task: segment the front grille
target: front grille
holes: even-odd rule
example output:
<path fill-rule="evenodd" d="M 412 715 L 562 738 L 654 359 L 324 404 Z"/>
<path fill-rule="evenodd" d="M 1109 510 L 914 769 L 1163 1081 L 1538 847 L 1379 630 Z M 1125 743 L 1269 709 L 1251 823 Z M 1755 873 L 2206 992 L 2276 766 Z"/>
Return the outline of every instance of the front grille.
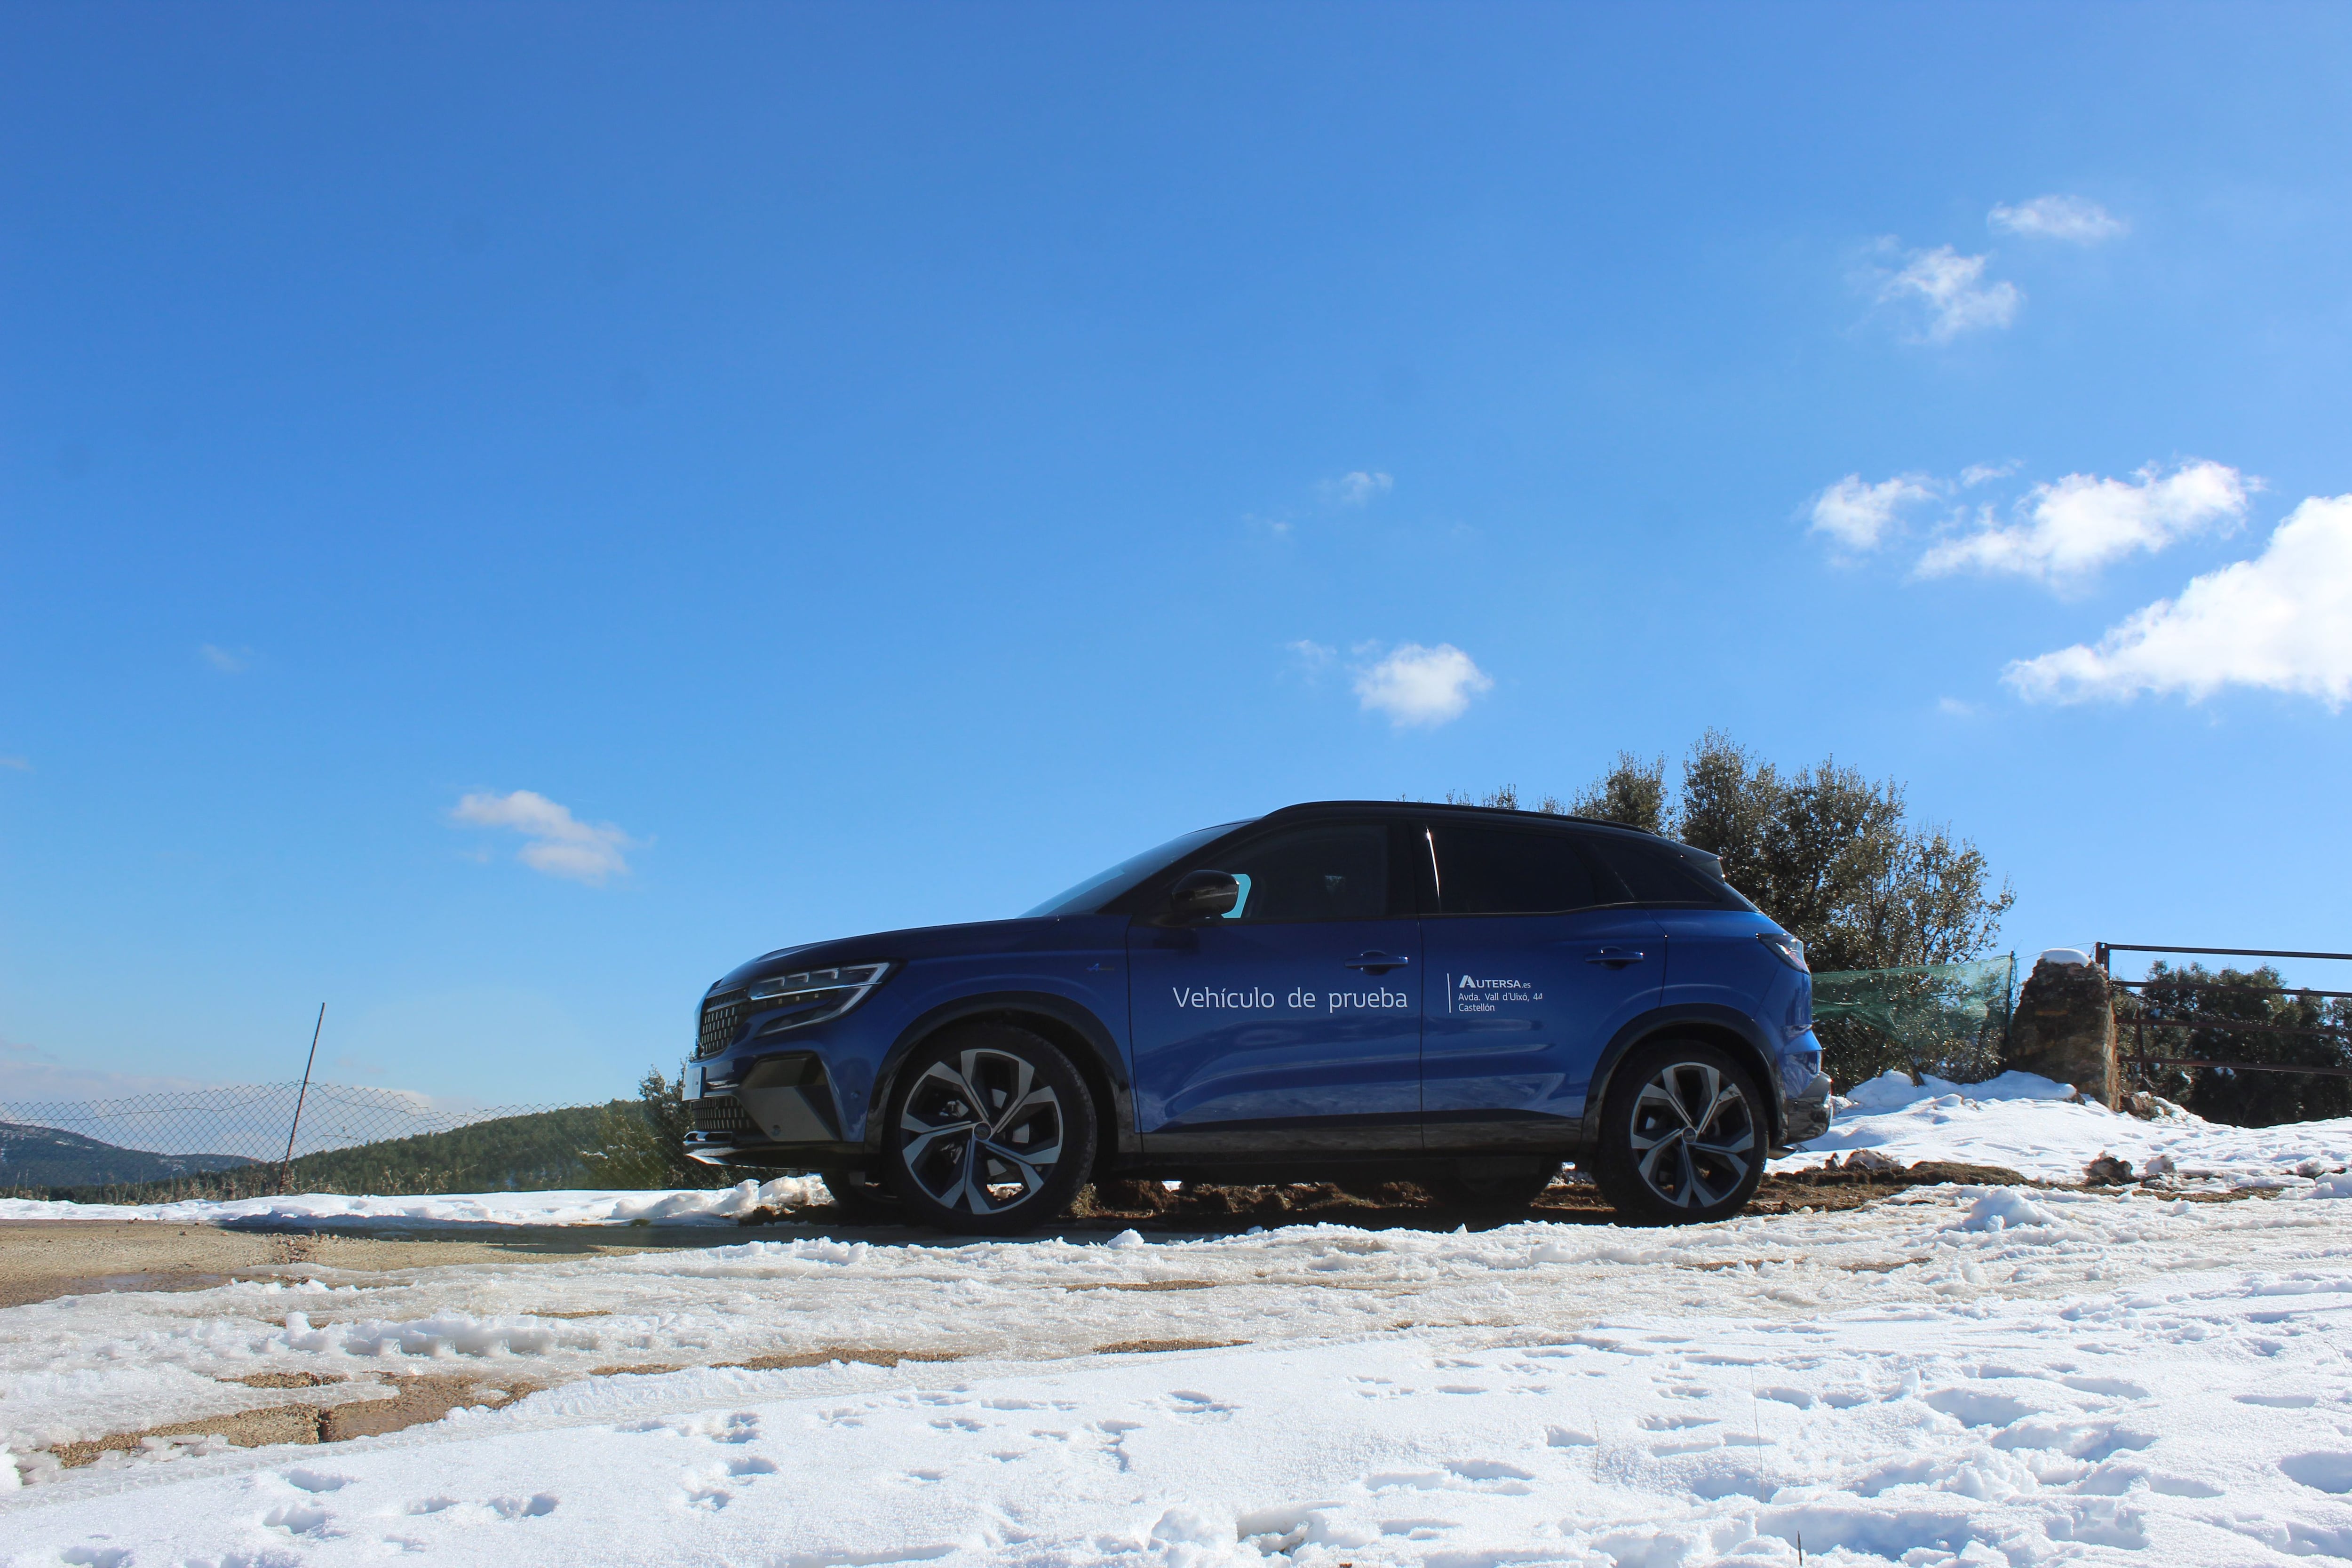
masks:
<path fill-rule="evenodd" d="M 742 1020 L 746 997 L 744 991 L 740 989 L 707 998 L 701 1015 L 696 1053 L 697 1059 L 716 1056 L 732 1043 Z"/>
<path fill-rule="evenodd" d="M 753 1125 L 738 1099 L 732 1095 L 719 1095 L 700 1098 L 688 1101 L 693 1117 L 694 1130 L 698 1134 L 749 1134 L 754 1131 Z"/>

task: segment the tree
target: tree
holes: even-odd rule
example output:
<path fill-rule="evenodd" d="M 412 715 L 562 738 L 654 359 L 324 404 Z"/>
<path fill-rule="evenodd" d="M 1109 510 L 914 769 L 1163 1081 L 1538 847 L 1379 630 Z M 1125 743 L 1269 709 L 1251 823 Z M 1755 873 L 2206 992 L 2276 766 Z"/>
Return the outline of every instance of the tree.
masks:
<path fill-rule="evenodd" d="M 1713 729 L 1694 744 L 1684 762 L 1679 799 L 1667 800 L 1664 761 L 1620 752 L 1612 767 L 1577 798 L 1573 813 L 1661 833 L 1719 857 L 1726 879 L 1803 942 L 1815 970 L 1879 969 L 1959 962 L 1989 952 L 2015 895 L 2006 882 L 1991 889 L 1989 863 L 1977 847 L 1942 825 L 1910 826 L 1904 787 L 1893 781 L 1873 782 L 1832 758 L 1789 776 Z"/>
<path fill-rule="evenodd" d="M 1654 833 L 1665 834 L 1670 821 L 1670 807 L 1664 782 L 1665 761 L 1663 755 L 1646 761 L 1629 752 L 1620 752 L 1612 768 L 1566 808 L 1567 814 L 1616 823 Z"/>
<path fill-rule="evenodd" d="M 2194 963 L 2176 970 L 2160 961 L 2152 965 L 2136 1005 L 2127 1002 L 2117 1020 L 2127 1054 L 2144 1043 L 2147 1056 L 2352 1069 L 2352 1006 L 2309 994 L 2274 994 L 2284 984 L 2275 967 L 2211 972 Z M 2335 1075 L 2171 1068 L 2153 1070 L 2150 1088 L 2210 1121 L 2255 1127 L 2352 1114 L 2352 1079 Z M 2259 1029 L 2139 1028 L 2142 1017 L 2148 1023 L 2210 1020 L 2256 1024 Z"/>
<path fill-rule="evenodd" d="M 709 1188 L 730 1185 L 754 1173 L 706 1164 L 685 1156 L 684 1138 L 692 1126 L 692 1114 L 684 1102 L 682 1082 L 668 1080 L 657 1068 L 650 1068 L 640 1083 L 640 1099 L 635 1105 L 617 1100 L 604 1112 L 596 1147 L 582 1151 L 582 1159 L 597 1183 L 605 1187 L 636 1189 Z"/>
<path fill-rule="evenodd" d="M 1610 769 L 1574 799 L 1570 814 L 1619 823 L 1675 838 L 1719 857 L 1725 878 L 1804 943 L 1816 973 L 1908 968 L 1959 963 L 1990 953 L 2015 895 L 2006 881 L 1994 888 L 1987 858 L 1975 844 L 1942 824 L 1912 825 L 1903 785 L 1891 780 L 1874 782 L 1834 759 L 1787 774 L 1715 729 L 1693 744 L 1683 761 L 1679 793 L 1669 797 L 1665 761 L 1621 751 Z M 1821 1026 L 1830 1071 L 1847 1084 L 1893 1066 L 1956 1068 L 1960 1064 L 1917 1060 L 1920 1051 L 1857 1022 Z M 1517 790 L 1507 787 L 1480 801 L 1451 795 L 1456 804 L 1518 805 Z M 1560 812 L 1559 801 L 1548 796 L 1536 810 Z M 1925 993 L 1936 984 L 1924 975 L 1916 986 Z M 1970 1045 L 1972 1058 L 1990 1049 Z"/>

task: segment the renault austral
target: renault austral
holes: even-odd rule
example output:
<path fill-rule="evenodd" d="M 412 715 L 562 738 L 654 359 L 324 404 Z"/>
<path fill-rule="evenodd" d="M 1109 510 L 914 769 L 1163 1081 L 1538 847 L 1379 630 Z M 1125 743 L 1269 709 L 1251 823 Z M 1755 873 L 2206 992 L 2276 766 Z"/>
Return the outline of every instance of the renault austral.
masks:
<path fill-rule="evenodd" d="M 719 979 L 699 1003 L 695 1056 L 686 1068 L 692 1157 L 714 1164 L 817 1171 L 847 1212 L 974 1233 L 1016 1235 L 1064 1213 L 1084 1184 L 1121 1177 L 1227 1182 L 1414 1181 L 1452 1205 L 1501 1214 L 1525 1209 L 1569 1160 L 1589 1173 L 1622 1217 L 1654 1225 L 1721 1219 L 1748 1204 L 1769 1155 L 1827 1131 L 1830 1110 L 1802 946 L 1725 881 L 1714 856 L 1623 826 L 1558 816 L 1465 806 L 1320 802 L 1190 833 L 1124 861 L 1015 919 L 891 931 L 769 952 Z"/>

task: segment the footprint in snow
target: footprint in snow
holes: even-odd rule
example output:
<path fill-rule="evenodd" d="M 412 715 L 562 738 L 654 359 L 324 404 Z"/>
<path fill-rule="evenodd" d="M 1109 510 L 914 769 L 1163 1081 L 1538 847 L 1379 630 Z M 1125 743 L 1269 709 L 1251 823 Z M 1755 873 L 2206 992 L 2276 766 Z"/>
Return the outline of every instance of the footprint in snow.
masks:
<path fill-rule="evenodd" d="M 560 1501 L 553 1494 L 542 1492 L 527 1499 L 499 1498 L 489 1500 L 488 1506 L 501 1518 L 509 1521 L 545 1516 L 553 1512 Z"/>
<path fill-rule="evenodd" d="M 2333 1495 L 2342 1495 L 2352 1491 L 2352 1454 L 2322 1451 L 2291 1456 L 2279 1461 L 2279 1468 L 2290 1479 L 2305 1487 Z"/>
<path fill-rule="evenodd" d="M 309 1505 L 288 1504 L 268 1510 L 261 1521 L 265 1527 L 283 1530 L 292 1535 L 322 1538 L 336 1533 L 328 1528 L 332 1517 L 327 1510 Z"/>
<path fill-rule="evenodd" d="M 1412 1541 L 1427 1541 L 1440 1538 L 1444 1532 L 1460 1528 L 1457 1521 L 1439 1519 L 1401 1519 L 1380 1521 L 1379 1527 L 1384 1536 L 1399 1537 Z"/>
<path fill-rule="evenodd" d="M 1445 1461 L 1436 1471 L 1384 1473 L 1366 1477 L 1362 1484 L 1372 1491 L 1407 1489 L 1423 1491 L 1451 1490 L 1473 1490 L 1490 1494 L 1515 1496 L 1530 1494 L 1533 1473 L 1499 1461 L 1486 1460 Z"/>
<path fill-rule="evenodd" d="M 760 1419 L 754 1412 L 737 1412 L 728 1416 L 719 1429 L 710 1436 L 713 1442 L 730 1445 L 749 1443 L 757 1439 L 759 1436 Z"/>

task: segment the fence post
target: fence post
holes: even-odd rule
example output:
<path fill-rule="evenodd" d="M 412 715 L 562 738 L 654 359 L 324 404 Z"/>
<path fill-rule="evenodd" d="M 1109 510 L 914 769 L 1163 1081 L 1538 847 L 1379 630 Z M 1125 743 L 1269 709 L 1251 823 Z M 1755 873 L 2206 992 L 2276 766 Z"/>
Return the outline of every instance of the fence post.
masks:
<path fill-rule="evenodd" d="M 289 1175 L 299 1120 L 315 1061 L 315 1053 L 322 1027 L 325 1006 L 323 1001 L 317 1019 L 297 1103 L 290 1125 L 285 1158 L 282 1163 L 276 1195 L 282 1195 Z"/>
<path fill-rule="evenodd" d="M 2003 1020 L 2002 1041 L 2000 1061 L 2004 1069 L 2010 1056 L 2011 1034 L 2018 996 L 2016 952 L 2013 949 L 2008 956 L 2008 973 L 2003 999 Z"/>

